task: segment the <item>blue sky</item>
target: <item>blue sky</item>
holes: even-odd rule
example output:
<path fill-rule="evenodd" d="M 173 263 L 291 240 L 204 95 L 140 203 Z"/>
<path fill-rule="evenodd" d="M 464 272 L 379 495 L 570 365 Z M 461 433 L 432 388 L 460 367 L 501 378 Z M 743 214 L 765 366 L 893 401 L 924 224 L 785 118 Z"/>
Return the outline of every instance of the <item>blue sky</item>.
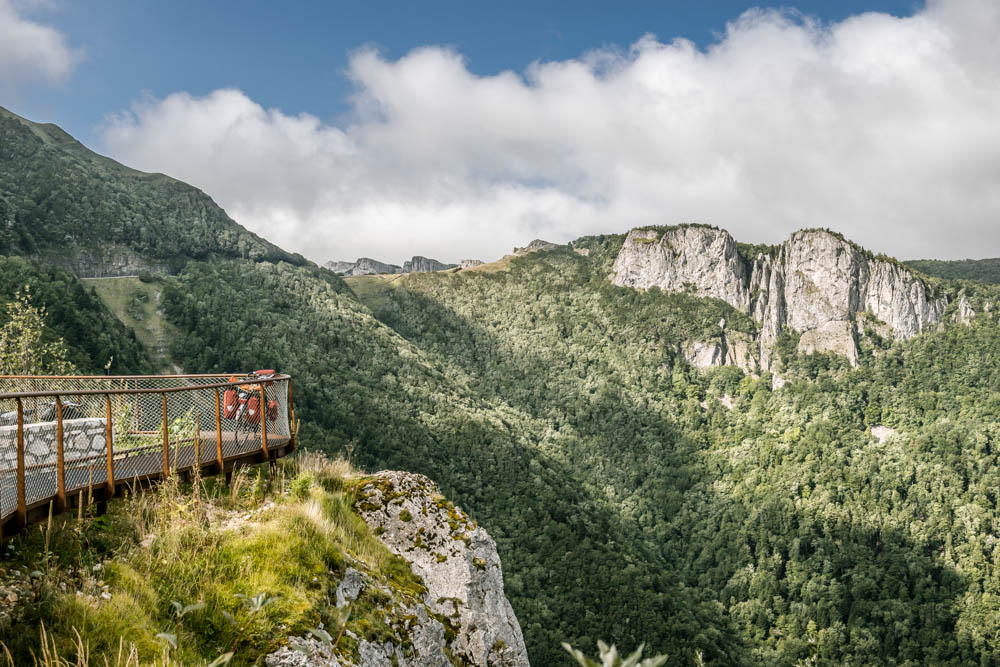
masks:
<path fill-rule="evenodd" d="M 704 222 L 727 228 L 739 241 L 778 243 L 798 228 L 833 228 L 870 249 L 903 258 L 1000 256 L 1000 4 L 996 0 L 854 1 L 755 6 L 742 2 L 424 2 L 311 3 L 0 0 L 0 104 L 34 120 L 55 122 L 96 150 L 144 171 L 165 173 L 204 189 L 242 225 L 318 262 L 371 256 L 398 264 L 416 253 L 448 261 L 496 258 L 536 237 L 562 243 L 590 233 L 620 233 L 638 225 Z"/>
<path fill-rule="evenodd" d="M 463 54 L 472 73 L 491 74 L 508 69 L 521 71 L 532 62 L 574 58 L 594 48 L 613 46 L 624 49 L 648 32 L 665 41 L 681 36 L 703 47 L 714 41 L 730 21 L 757 4 L 740 1 L 522 1 L 475 2 L 448 0 L 421 2 L 275 2 L 104 0 L 97 2 L 58 2 L 26 14 L 59 29 L 82 58 L 71 77 L 60 85 L 25 86 L 9 104 L 16 111 L 33 119 L 55 122 L 87 144 L 97 144 L 95 130 L 106 113 L 122 110 L 147 91 L 158 98 L 182 89 L 198 96 L 223 87 L 237 87 L 265 107 L 277 107 L 288 113 L 308 112 L 330 121 L 348 110 L 352 85 L 344 74 L 350 51 L 372 45 L 393 60 L 422 45 L 446 45 Z M 832 1 L 802 0 L 794 3 L 759 6 L 786 6 L 830 22 L 861 12 L 878 11 L 907 16 L 922 4 L 906 0 Z"/>

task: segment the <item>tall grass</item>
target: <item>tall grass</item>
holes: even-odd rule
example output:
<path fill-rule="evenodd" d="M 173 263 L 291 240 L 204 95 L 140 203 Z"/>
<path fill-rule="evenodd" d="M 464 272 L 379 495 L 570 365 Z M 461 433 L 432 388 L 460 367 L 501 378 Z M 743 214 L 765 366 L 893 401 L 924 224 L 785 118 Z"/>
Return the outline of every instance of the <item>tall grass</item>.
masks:
<path fill-rule="evenodd" d="M 215 479 L 200 481 L 198 492 L 172 478 L 150 493 L 133 495 L 112 504 L 109 516 L 80 522 L 64 520 L 42 536 L 33 533 L 17 540 L 12 560 L 31 570 L 38 539 L 49 540 L 50 569 L 17 620 L 0 630 L 9 664 L 66 665 L 205 665 L 232 654 L 230 665 L 253 664 L 292 636 L 323 625 L 337 627 L 334 591 L 348 565 L 362 570 L 393 589 L 416 595 L 423 587 L 404 562 L 389 552 L 352 508 L 358 473 L 346 462 L 303 453 L 280 464 L 272 480 L 265 466 L 238 469 L 227 487 Z M 378 634 L 383 614 L 374 603 L 360 606 L 354 622 L 359 633 Z"/>

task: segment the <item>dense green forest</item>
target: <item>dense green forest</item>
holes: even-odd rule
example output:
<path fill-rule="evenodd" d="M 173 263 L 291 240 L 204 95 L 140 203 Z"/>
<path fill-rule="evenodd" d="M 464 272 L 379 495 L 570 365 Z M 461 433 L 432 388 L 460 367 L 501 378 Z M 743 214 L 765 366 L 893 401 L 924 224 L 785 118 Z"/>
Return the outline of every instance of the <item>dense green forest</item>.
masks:
<path fill-rule="evenodd" d="M 523 404 L 501 400 L 477 390 L 478 379 L 454 366 L 446 366 L 375 319 L 330 272 L 286 265 L 220 262 L 190 265 L 178 278 L 166 280 L 165 305 L 167 315 L 185 334 L 173 348 L 186 367 L 213 370 L 276 365 L 295 377 L 297 414 L 303 419 L 303 442 L 340 451 L 353 445 L 356 461 L 370 469 L 395 468 L 428 474 L 484 524 L 497 541 L 505 569 L 506 590 L 522 624 L 533 660 L 542 665 L 567 662 L 560 640 L 591 647 L 597 639 L 611 636 L 631 646 L 651 637 L 691 656 L 697 647 L 714 656 L 738 655 L 739 638 L 714 601 L 678 584 L 675 574 L 664 568 L 658 546 L 601 493 L 593 493 L 580 461 L 573 460 L 576 437 L 552 431 L 549 418 L 535 414 Z M 609 416 L 619 411 L 612 395 L 603 392 L 594 399 L 601 413 Z M 694 443 L 684 443 L 676 461 L 693 456 Z M 642 426 L 659 429 L 659 419 L 645 415 Z M 681 489 L 663 489 L 674 498 Z M 545 391 L 539 383 L 531 391 Z"/>
<path fill-rule="evenodd" d="M 306 441 L 351 452 L 363 466 L 403 468 L 429 474 L 483 523 L 497 540 L 503 558 L 507 591 L 522 624 L 532 659 L 539 664 L 565 663 L 558 641 L 589 647 L 602 636 L 629 647 L 646 640 L 653 650 L 688 656 L 696 649 L 722 664 L 793 664 L 814 657 L 825 663 L 988 663 L 1000 659 L 993 639 L 1000 597 L 994 566 L 999 473 L 996 463 L 1000 338 L 993 315 L 983 314 L 970 326 L 951 325 L 903 344 L 868 352 L 856 370 L 834 355 L 797 355 L 793 343 L 781 345 L 784 388 L 773 391 L 770 373 L 752 379 L 732 367 L 703 372 L 690 368 L 676 353 L 681 340 L 714 336 L 723 317 L 731 328 L 753 329 L 752 323 L 721 301 L 615 287 L 605 280 L 621 236 L 581 239 L 589 258 L 562 248 L 514 259 L 505 270 L 352 279 L 371 311 L 359 304 L 336 277 L 318 269 L 244 262 L 194 264 L 165 283 L 166 315 L 184 332 L 173 350 L 190 367 L 217 370 L 276 364 L 296 376 Z M 868 431 L 877 425 L 897 432 L 881 444 Z M 996 298 L 993 288 L 979 287 L 976 298 Z"/>
<path fill-rule="evenodd" d="M 95 293 L 68 271 L 22 258 L 0 256 L 0 324 L 4 322 L 6 310 L 2 305 L 13 300 L 19 292 L 24 292 L 26 286 L 30 286 L 30 300 L 35 306 L 44 307 L 48 314 L 45 340 L 65 339 L 69 350 L 69 359 L 80 373 L 143 373 L 153 371 L 149 358 L 131 330 L 124 326 Z"/>
<path fill-rule="evenodd" d="M 904 262 L 909 266 L 928 275 L 948 279 L 962 279 L 994 284 L 1000 284 L 1000 258 L 975 260 L 970 259 L 962 260 L 913 260 Z"/>

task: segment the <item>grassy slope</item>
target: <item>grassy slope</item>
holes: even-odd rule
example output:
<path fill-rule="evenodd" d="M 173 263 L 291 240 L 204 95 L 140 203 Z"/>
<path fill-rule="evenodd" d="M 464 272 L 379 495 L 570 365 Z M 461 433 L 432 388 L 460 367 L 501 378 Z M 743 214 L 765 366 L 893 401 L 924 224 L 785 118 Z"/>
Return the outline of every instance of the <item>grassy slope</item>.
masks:
<path fill-rule="evenodd" d="M 347 566 L 361 570 L 393 592 L 391 596 L 367 589 L 353 606 L 347 628 L 359 637 L 383 641 L 394 637 L 407 620 L 398 616 L 397 603 L 414 600 L 424 588 L 404 561 L 389 552 L 352 508 L 361 477 L 344 464 L 308 457 L 281 463 L 290 473 L 268 481 L 265 468 L 245 469 L 228 489 L 209 480 L 195 500 L 191 489 L 169 484 L 151 493 L 113 502 L 110 515 L 82 521 L 59 516 L 50 534 L 34 531 L 13 541 L 0 571 L 0 586 L 14 579 L 23 595 L 16 620 L 0 620 L 0 638 L 12 652 L 15 664 L 32 664 L 31 652 L 39 653 L 39 626 L 44 624 L 62 656 L 76 664 L 75 630 L 81 633 L 95 666 L 109 656 L 113 665 L 121 639 L 143 665 L 158 660 L 172 664 L 204 664 L 230 650 L 236 650 L 232 665 L 260 664 L 260 659 L 291 635 L 300 635 L 322 623 L 336 636 L 340 624 L 330 602 Z M 270 602 L 256 614 L 240 595 L 252 597 L 264 592 Z M 186 606 L 201 602 L 205 605 L 179 618 L 173 602 Z M 337 648 L 356 655 L 356 641 L 346 635 Z M 178 647 L 169 651 L 158 633 L 174 635 Z"/>
<path fill-rule="evenodd" d="M 82 283 L 94 289 L 104 303 L 118 318 L 124 325 L 134 332 L 136 337 L 150 353 L 153 363 L 160 372 L 172 368 L 172 362 L 169 356 L 169 344 L 176 336 L 176 329 L 163 318 L 160 302 L 162 286 L 155 282 L 145 283 L 136 277 L 81 279 Z"/>

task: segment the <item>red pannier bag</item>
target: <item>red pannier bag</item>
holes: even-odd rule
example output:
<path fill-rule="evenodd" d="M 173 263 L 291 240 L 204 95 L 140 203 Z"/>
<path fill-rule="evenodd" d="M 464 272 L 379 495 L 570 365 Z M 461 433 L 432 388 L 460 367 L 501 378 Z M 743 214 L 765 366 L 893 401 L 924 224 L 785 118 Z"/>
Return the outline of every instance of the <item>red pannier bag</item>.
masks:
<path fill-rule="evenodd" d="M 260 401 L 259 397 L 255 395 L 252 395 L 247 399 L 246 410 L 243 417 L 246 422 L 250 424 L 258 424 L 260 421 Z"/>
<path fill-rule="evenodd" d="M 268 404 L 267 413 L 269 421 L 276 421 L 278 414 L 278 402 L 275 400 L 269 400 Z"/>
<path fill-rule="evenodd" d="M 240 405 L 237 387 L 233 387 L 225 390 L 223 397 L 223 410 L 222 408 L 223 417 L 227 419 L 234 419 L 237 413 Z M 237 382 L 238 378 L 230 378 L 230 382 Z"/>

